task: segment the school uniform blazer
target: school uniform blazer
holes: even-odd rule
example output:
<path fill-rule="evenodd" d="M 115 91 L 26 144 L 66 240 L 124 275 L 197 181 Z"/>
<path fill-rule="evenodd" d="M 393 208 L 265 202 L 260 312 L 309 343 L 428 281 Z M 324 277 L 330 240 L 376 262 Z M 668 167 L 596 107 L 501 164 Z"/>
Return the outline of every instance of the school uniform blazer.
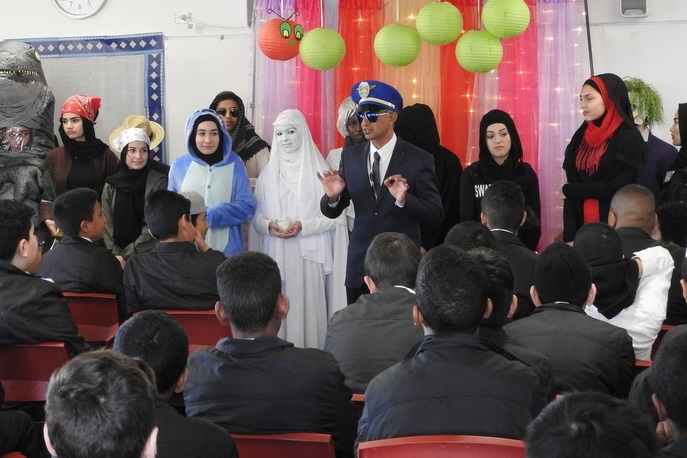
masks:
<path fill-rule="evenodd" d="M 421 242 L 421 225 L 430 228 L 438 226 L 442 220 L 442 203 L 438 188 L 433 156 L 426 152 L 398 138 L 384 178 L 398 173 L 407 180 L 409 187 L 404 207 L 398 207 L 388 189 L 382 184 L 378 197 L 374 196 L 370 183 L 367 166 L 370 143 L 365 142 L 343 150 L 338 172 L 347 184 L 336 206 L 329 206 L 326 194 L 321 199 L 320 205 L 322 213 L 329 218 L 337 218 L 352 200 L 355 207 L 356 217 L 349 244 L 345 285 L 351 288 L 362 287 L 364 274 L 364 258 L 368 247 L 376 235 L 385 232 L 399 232 L 405 234 L 419 246 Z"/>

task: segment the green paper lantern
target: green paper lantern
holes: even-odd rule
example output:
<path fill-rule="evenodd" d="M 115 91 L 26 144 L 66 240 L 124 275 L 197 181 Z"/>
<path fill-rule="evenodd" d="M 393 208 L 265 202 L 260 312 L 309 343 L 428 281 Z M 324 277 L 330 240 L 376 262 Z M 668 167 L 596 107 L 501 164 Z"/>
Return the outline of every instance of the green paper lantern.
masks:
<path fill-rule="evenodd" d="M 346 49 L 345 43 L 340 34 L 333 30 L 325 28 L 317 28 L 309 31 L 305 34 L 301 41 L 299 49 L 299 55 L 307 67 L 317 70 L 328 70 L 333 68 L 339 64 L 343 59 L 345 55 Z"/>
<path fill-rule="evenodd" d="M 416 30 L 409 26 L 401 24 L 392 24 L 382 28 L 376 35 L 374 41 L 374 51 L 378 58 L 385 64 L 396 67 L 400 67 L 405 66 L 413 62 L 419 54 L 420 50 L 420 37 Z"/>
<path fill-rule="evenodd" d="M 458 41 L 456 47 L 456 57 L 459 63 L 465 70 L 476 73 L 482 73 L 490 71 L 496 67 L 501 61 L 503 54 L 503 48 L 500 40 L 489 32 L 485 31 L 480 31 L 472 30 L 465 33 Z"/>
<path fill-rule="evenodd" d="M 481 17 L 484 28 L 498 38 L 508 38 L 517 36 L 523 33 L 526 29 L 530 20 L 530 10 L 524 0 L 488 0 L 483 9 Z"/>
<path fill-rule="evenodd" d="M 416 28 L 420 36 L 425 40 L 431 44 L 438 45 L 442 45 L 450 43 L 458 38 L 462 30 L 463 24 L 463 19 L 461 13 L 455 6 L 448 2 L 434 2 L 426 4 L 418 13 L 416 19 Z"/>

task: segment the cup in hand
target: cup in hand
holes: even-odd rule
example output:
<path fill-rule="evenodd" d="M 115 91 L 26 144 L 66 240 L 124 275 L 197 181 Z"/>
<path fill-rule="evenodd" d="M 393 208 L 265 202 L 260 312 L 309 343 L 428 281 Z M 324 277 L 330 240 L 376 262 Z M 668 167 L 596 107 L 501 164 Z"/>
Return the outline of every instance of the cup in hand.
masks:
<path fill-rule="evenodd" d="M 291 226 L 292 222 L 291 218 L 289 217 L 280 217 L 282 218 L 277 218 L 275 221 L 277 224 L 281 232 L 285 231 Z"/>

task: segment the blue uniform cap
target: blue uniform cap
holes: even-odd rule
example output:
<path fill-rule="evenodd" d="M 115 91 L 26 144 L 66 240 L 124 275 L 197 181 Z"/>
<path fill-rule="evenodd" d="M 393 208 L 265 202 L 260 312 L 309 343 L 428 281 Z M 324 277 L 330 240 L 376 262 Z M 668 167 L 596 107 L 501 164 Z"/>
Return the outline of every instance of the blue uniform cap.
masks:
<path fill-rule="evenodd" d="M 393 87 L 383 82 L 372 80 L 365 80 L 354 84 L 351 93 L 351 99 L 360 106 L 373 105 L 399 113 L 403 106 L 403 100 L 401 94 Z"/>

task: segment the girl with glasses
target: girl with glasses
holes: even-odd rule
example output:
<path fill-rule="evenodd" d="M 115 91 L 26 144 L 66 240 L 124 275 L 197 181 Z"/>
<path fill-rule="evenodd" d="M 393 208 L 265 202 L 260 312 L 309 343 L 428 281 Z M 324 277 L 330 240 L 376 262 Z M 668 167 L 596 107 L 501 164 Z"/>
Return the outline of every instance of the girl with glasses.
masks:
<path fill-rule="evenodd" d="M 251 182 L 251 187 L 254 188 L 256 179 L 270 160 L 270 146 L 257 135 L 253 126 L 245 116 L 245 107 L 241 97 L 230 91 L 223 91 L 216 95 L 209 107 L 219 114 L 232 140 L 234 151 L 245 163 Z"/>

